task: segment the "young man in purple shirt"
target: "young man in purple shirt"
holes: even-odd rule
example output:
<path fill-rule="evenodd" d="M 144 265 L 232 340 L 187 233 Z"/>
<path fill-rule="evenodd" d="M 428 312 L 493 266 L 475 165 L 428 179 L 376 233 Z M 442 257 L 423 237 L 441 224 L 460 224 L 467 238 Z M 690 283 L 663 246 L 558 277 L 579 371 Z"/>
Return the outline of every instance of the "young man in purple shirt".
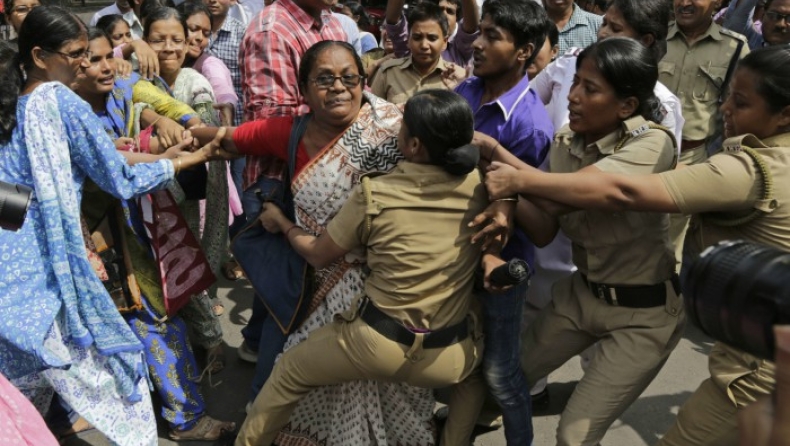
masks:
<path fill-rule="evenodd" d="M 468 100 L 474 112 L 475 129 L 492 137 L 521 160 L 535 167 L 539 166 L 547 154 L 553 137 L 553 126 L 541 101 L 529 87 L 529 80 L 524 73 L 544 43 L 548 30 L 547 16 L 543 8 L 534 2 L 519 0 L 488 0 L 483 4 L 480 34 L 473 44 L 474 76 L 459 84 L 455 91 Z M 485 347 L 483 370 L 489 389 L 502 410 L 507 445 L 528 445 L 532 443 L 531 405 L 529 387 L 521 369 L 519 359 L 520 323 L 527 287 L 525 283 L 502 293 L 494 294 L 482 293 L 481 298 L 484 311 Z M 532 264 L 534 246 L 520 229 L 516 229 L 502 252 L 503 259 L 522 258 Z"/>

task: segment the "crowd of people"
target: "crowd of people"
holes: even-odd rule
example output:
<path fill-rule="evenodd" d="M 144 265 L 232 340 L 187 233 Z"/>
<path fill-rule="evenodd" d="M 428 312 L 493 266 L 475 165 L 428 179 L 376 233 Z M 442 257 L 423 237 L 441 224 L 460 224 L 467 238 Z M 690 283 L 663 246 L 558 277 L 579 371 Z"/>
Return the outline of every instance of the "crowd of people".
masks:
<path fill-rule="evenodd" d="M 0 43 L 0 181 L 32 188 L 33 194 L 22 229 L 0 232 L 0 437 L 20 444 L 51 445 L 92 427 L 116 445 L 157 445 L 157 418 L 165 421 L 172 441 L 235 441 L 235 445 L 469 445 L 476 425 L 502 424 L 508 446 L 533 445 L 532 412 L 548 402 L 547 375 L 578 354 L 585 372 L 561 413 L 556 445 L 595 445 L 657 375 L 685 332 L 686 318 L 681 287 L 695 258 L 719 241 L 740 239 L 790 251 L 790 0 L 625 0 L 575 2 L 571 0 L 387 0 L 382 26 L 376 30 L 363 2 L 323 0 L 116 0 L 85 23 L 66 9 L 33 0 L 4 0 L 1 12 L 16 36 Z M 778 327 L 775 362 L 717 341 L 709 355 L 709 376 L 683 405 L 660 446 L 790 445 L 790 335 Z M 209 416 L 200 386 L 228 366 L 220 321 L 226 309 L 217 292 L 217 276 L 253 282 L 252 310 L 237 357 L 255 364 L 243 425 Z M 527 263 L 534 277 L 505 286 L 493 273 L 519 259 Z M 281 268 L 262 268 L 241 250 L 284 253 Z M 435 412 L 440 393 L 447 408 Z M 152 394 L 162 403 L 155 415 Z"/>

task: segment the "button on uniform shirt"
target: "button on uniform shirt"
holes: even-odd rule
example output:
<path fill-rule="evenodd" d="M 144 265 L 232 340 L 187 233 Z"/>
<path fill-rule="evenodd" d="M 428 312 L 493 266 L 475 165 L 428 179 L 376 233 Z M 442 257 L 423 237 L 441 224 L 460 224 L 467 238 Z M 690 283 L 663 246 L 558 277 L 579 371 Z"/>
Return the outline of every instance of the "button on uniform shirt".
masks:
<path fill-rule="evenodd" d="M 496 139 L 499 143 L 522 161 L 536 168 L 540 165 L 546 156 L 550 147 L 554 130 L 548 115 L 541 101 L 530 87 L 528 77 L 524 76 L 515 86 L 493 101 L 483 104 L 484 80 L 473 76 L 457 86 L 455 91 L 467 100 L 474 112 L 475 129 Z M 517 257 L 526 260 L 533 266 L 534 246 L 520 229 L 516 229 L 502 252 L 503 258 L 507 260 Z"/>
<path fill-rule="evenodd" d="M 693 141 L 706 139 L 716 134 L 716 123 L 719 104 L 718 101 L 729 64 L 740 40 L 745 41 L 743 37 L 730 31 L 722 29 L 719 25 L 712 23 L 708 30 L 691 45 L 675 23 L 670 26 L 667 41 L 667 53 L 659 63 L 659 81 L 678 97 L 682 105 L 682 113 L 685 120 L 683 135 L 684 140 Z M 743 57 L 750 51 L 744 42 L 739 58 Z"/>
<path fill-rule="evenodd" d="M 252 20 L 243 37 L 239 53 L 242 87 L 244 101 L 243 114 L 246 121 L 270 117 L 296 115 L 306 113 L 309 109 L 298 92 L 297 71 L 303 54 L 314 44 L 323 40 L 347 41 L 347 37 L 340 24 L 328 11 L 322 11 L 319 21 L 300 8 L 291 0 L 279 0 L 264 9 Z M 244 178 L 245 187 L 255 181 L 262 172 L 263 165 L 258 157 L 248 158 Z M 282 170 L 282 164 L 266 170 L 266 173 L 277 176 Z"/>
<path fill-rule="evenodd" d="M 582 210 L 559 216 L 560 227 L 572 241 L 573 263 L 594 282 L 621 285 L 648 285 L 660 283 L 669 279 L 675 270 L 674 249 L 668 237 L 669 214 L 652 212 L 621 211 L 621 212 Z M 648 121 L 638 115 L 622 123 L 622 127 L 591 144 L 585 145 L 582 135 L 577 135 L 567 126 L 560 130 L 555 137 L 550 154 L 550 172 L 571 173 L 592 165 L 605 172 L 624 174 L 648 174 L 664 172 L 673 168 L 676 157 L 676 150 L 672 140 L 665 131 L 653 129 L 641 131 Z M 615 152 L 615 147 L 624 135 L 634 131 L 638 134 Z"/>
<path fill-rule="evenodd" d="M 98 20 L 107 15 L 121 15 L 126 23 L 129 25 L 133 40 L 141 39 L 143 35 L 143 27 L 133 10 L 123 13 L 118 7 L 116 3 L 113 3 L 95 13 L 90 22 L 90 27 L 95 27 Z"/>
<path fill-rule="evenodd" d="M 213 33 L 209 39 L 208 52 L 223 62 L 230 72 L 232 82 L 235 93 L 239 98 L 243 98 L 241 86 L 241 72 L 239 64 L 239 49 L 245 30 L 244 25 L 240 22 L 232 17 L 228 16 L 217 33 Z M 241 100 L 237 103 L 233 126 L 238 126 L 242 120 Z"/>
<path fill-rule="evenodd" d="M 447 89 L 442 79 L 444 73 L 449 70 L 453 70 L 458 78 L 464 78 L 466 74 L 464 69 L 456 65 L 450 66 L 444 59 L 439 60 L 434 70 L 424 76 L 418 73 L 413 64 L 412 56 L 391 60 L 382 64 L 375 76 L 371 88 L 372 93 L 393 103 L 398 104 L 404 103 L 418 91 L 432 88 Z"/>
<path fill-rule="evenodd" d="M 597 42 L 597 33 L 602 21 L 602 17 L 585 11 L 574 3 L 573 8 L 573 12 L 569 20 L 563 28 L 559 32 L 559 54 L 565 54 L 571 47 L 585 48 L 593 43 Z"/>

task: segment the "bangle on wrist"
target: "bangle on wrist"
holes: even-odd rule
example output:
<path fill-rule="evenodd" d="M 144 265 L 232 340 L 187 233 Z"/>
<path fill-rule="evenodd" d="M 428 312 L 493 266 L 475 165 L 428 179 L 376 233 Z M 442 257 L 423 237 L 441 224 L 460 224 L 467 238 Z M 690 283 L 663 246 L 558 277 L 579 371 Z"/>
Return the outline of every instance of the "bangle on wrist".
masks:
<path fill-rule="evenodd" d="M 501 146 L 500 145 L 498 142 L 491 150 L 489 154 L 488 159 L 489 162 L 493 161 L 493 157 L 495 153 L 497 147 Z"/>
<path fill-rule="evenodd" d="M 518 202 L 518 196 L 516 195 L 517 196 L 507 197 L 506 197 L 494 200 L 496 202 Z"/>
<path fill-rule="evenodd" d="M 162 116 L 158 116 L 156 120 L 150 124 L 150 127 L 154 127 L 155 130 L 155 126 L 162 118 Z"/>
<path fill-rule="evenodd" d="M 182 159 L 183 158 L 179 157 L 173 162 L 174 164 L 174 173 L 176 176 L 180 172 L 182 165 Z"/>
<path fill-rule="evenodd" d="M 295 224 L 292 224 L 284 233 L 286 238 L 288 238 L 291 231 L 297 228 L 299 228 L 299 226 Z"/>

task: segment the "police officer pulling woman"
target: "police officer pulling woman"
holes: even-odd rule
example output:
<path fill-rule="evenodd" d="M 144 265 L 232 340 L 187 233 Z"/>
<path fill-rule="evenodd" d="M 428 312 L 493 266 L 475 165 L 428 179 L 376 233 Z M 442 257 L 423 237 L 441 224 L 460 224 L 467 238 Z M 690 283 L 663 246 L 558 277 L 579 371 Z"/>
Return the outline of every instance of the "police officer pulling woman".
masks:
<path fill-rule="evenodd" d="M 571 240 L 576 272 L 554 284 L 551 302 L 523 334 L 521 364 L 530 385 L 598 341 L 599 346 L 583 378 L 576 387 L 561 416 L 557 434 L 557 445 L 596 445 L 612 423 L 637 398 L 657 374 L 680 339 L 685 320 L 674 269 L 674 252 L 668 236 L 668 213 L 638 212 L 626 209 L 585 210 L 587 203 L 568 199 L 580 190 L 577 180 L 597 173 L 630 174 L 653 174 L 672 170 L 676 162 L 676 144 L 672 132 L 653 123 L 660 121 L 660 103 L 654 93 L 658 75 L 657 62 L 651 50 L 631 38 L 613 37 L 597 42 L 579 54 L 569 96 L 569 124 L 557 131 L 549 154 L 551 173 L 543 173 L 515 160 L 504 160 L 515 168 L 496 163 L 491 166 L 487 186 L 492 199 L 521 194 L 516 216 L 518 224 L 531 230 L 537 245 L 551 240 L 560 227 Z M 532 185 L 521 187 L 520 179 L 551 178 L 572 192 L 549 194 Z"/>
<path fill-rule="evenodd" d="M 236 445 L 270 445 L 300 399 L 315 387 L 362 379 L 405 382 L 420 387 L 443 387 L 460 383 L 450 400 L 450 406 L 464 402 L 459 399 L 465 385 L 477 385 L 483 381 L 467 379 L 480 361 L 481 340 L 470 314 L 474 276 L 480 261 L 480 248 L 470 242 L 475 229 L 468 225 L 488 204 L 487 195 L 477 165 L 479 158 L 478 149 L 470 144 L 473 136 L 472 112 L 466 101 L 455 93 L 443 90 L 423 90 L 406 103 L 397 145 L 405 158 L 391 173 L 372 178 L 366 176 L 324 232 L 318 237 L 313 236 L 286 218 L 276 206 L 267 203 L 260 219 L 269 232 L 282 232 L 292 245 L 309 263 L 318 268 L 351 251 L 366 250 L 370 273 L 365 282 L 364 295 L 353 309 L 337 317 L 334 322 L 315 331 L 306 340 L 284 353 L 253 405 L 237 439 Z M 468 444 L 469 439 L 451 442 L 449 434 L 441 436 L 444 444 Z"/>
<path fill-rule="evenodd" d="M 742 59 L 733 75 L 728 96 L 721 107 L 726 137 L 722 152 L 697 165 L 653 175 L 622 175 L 637 172 L 594 169 L 563 175 L 546 174 L 525 166 L 516 170 L 504 165 L 494 164 L 485 181 L 493 198 L 518 193 L 601 214 L 624 215 L 646 211 L 694 214 L 685 242 L 684 259 L 696 258 L 705 248 L 723 240 L 740 239 L 790 250 L 790 177 L 790 72 L 790 48 L 782 46 L 756 50 Z M 737 416 L 738 409 L 771 392 L 775 384 L 773 364 L 721 343 L 715 343 L 709 357 L 710 378 L 705 380 L 680 410 L 676 423 L 660 442 L 660 446 L 699 445 L 738 445 Z M 630 355 L 641 363 L 644 356 L 652 353 L 634 344 L 623 344 Z M 528 362 L 533 356 L 526 345 L 523 365 L 528 369 L 535 368 Z M 560 338 L 536 338 L 562 345 Z M 547 320 L 557 311 L 556 307 L 547 311 Z M 589 404 L 601 405 L 602 401 L 589 398 Z M 576 285 L 585 285 L 576 274 Z M 607 355 L 603 350 L 595 360 Z"/>

